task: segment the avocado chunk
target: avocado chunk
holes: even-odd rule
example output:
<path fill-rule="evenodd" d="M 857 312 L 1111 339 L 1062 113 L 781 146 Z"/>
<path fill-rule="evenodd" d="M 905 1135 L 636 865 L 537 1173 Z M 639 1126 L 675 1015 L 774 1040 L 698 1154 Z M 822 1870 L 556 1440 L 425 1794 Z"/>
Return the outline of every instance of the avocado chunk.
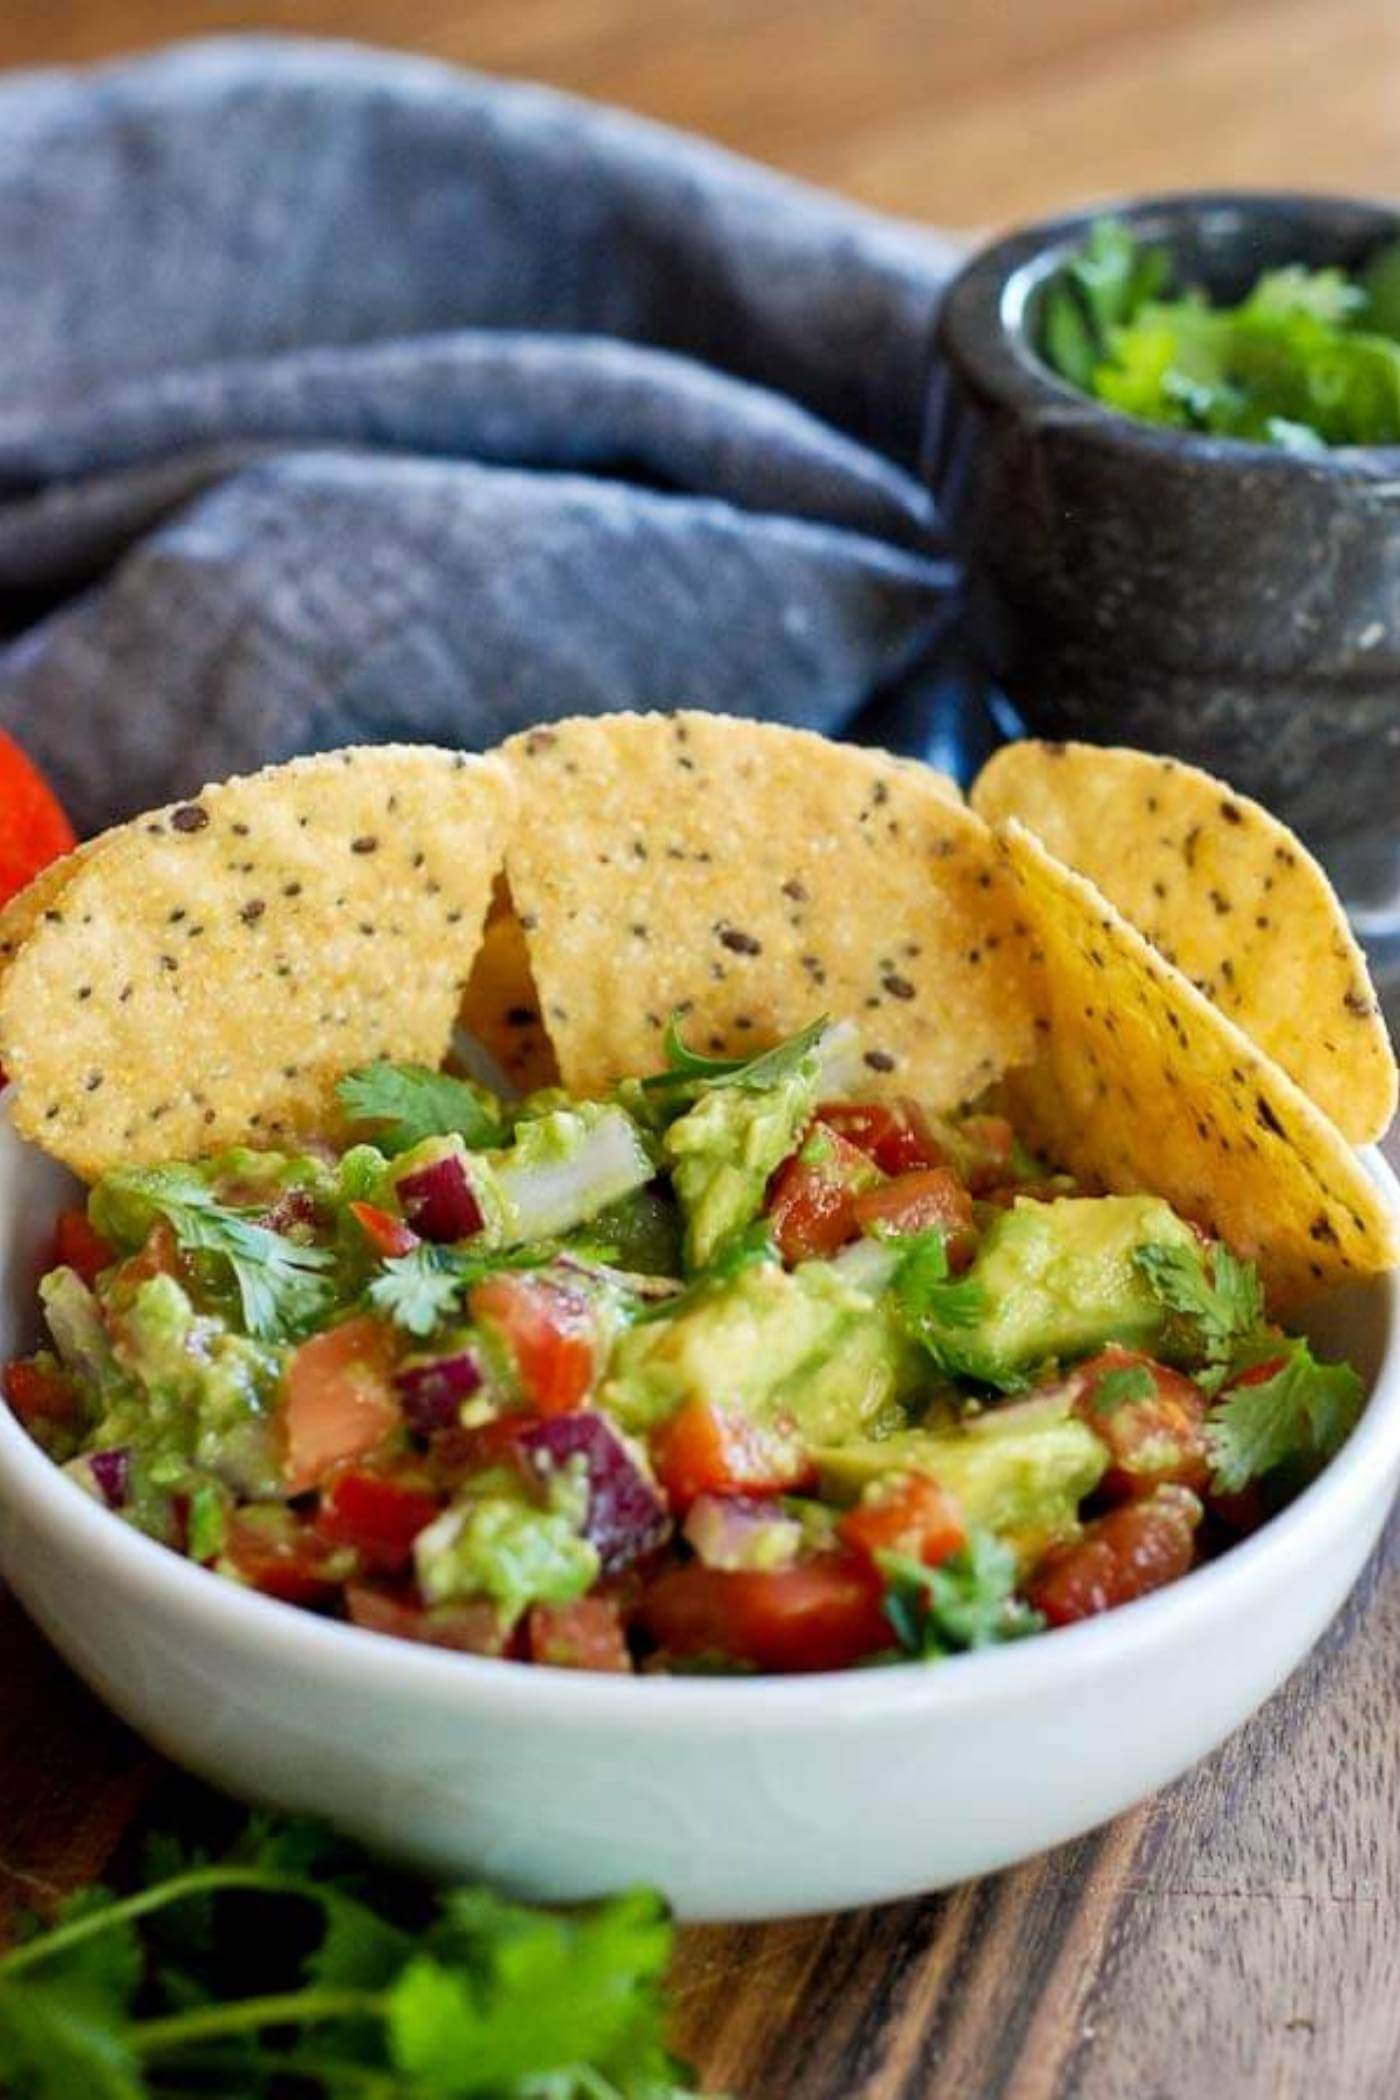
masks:
<path fill-rule="evenodd" d="M 661 1144 L 686 1221 L 685 1258 L 690 1272 L 708 1265 L 723 1242 L 758 1216 L 763 1207 L 769 1178 L 796 1147 L 816 1105 L 821 1063 L 813 1050 L 774 1086 L 755 1090 L 715 1085 L 704 1090 L 695 1105 L 668 1127 Z"/>
<path fill-rule="evenodd" d="M 698 1399 L 744 1412 L 757 1421 L 795 1429 L 805 1441 L 828 1443 L 903 1425 L 903 1403 L 929 1382 L 926 1361 L 903 1333 L 891 1309 L 845 1282 L 827 1263 L 806 1263 L 790 1273 L 767 1261 L 685 1299 L 674 1314 L 635 1327 L 622 1337 L 613 1355 L 600 1400 L 626 1431 L 645 1432 L 687 1402 Z"/>
<path fill-rule="evenodd" d="M 816 1452 L 823 1494 L 835 1502 L 852 1503 L 874 1482 L 902 1472 L 927 1472 L 955 1497 L 969 1527 L 985 1528 L 1011 1542 L 1027 1565 L 1049 1546 L 1075 1536 L 1079 1503 L 1097 1486 L 1107 1464 L 1107 1451 L 1090 1429 L 1071 1412 L 1068 1393 L 1056 1392 L 988 1411 L 957 1427 L 934 1430 L 911 1429 L 879 1440 L 857 1442 Z"/>
<path fill-rule="evenodd" d="M 1018 1201 L 987 1228 L 971 1268 L 952 1287 L 931 1290 L 923 1302 L 904 1298 L 905 1321 L 945 1371 L 1010 1391 L 1025 1387 L 1036 1367 L 1051 1360 L 1074 1360 L 1114 1342 L 1154 1354 L 1176 1353 L 1169 1314 L 1135 1260 L 1140 1249 L 1150 1245 L 1196 1247 L 1193 1234 L 1162 1199 L 1144 1195 Z"/>

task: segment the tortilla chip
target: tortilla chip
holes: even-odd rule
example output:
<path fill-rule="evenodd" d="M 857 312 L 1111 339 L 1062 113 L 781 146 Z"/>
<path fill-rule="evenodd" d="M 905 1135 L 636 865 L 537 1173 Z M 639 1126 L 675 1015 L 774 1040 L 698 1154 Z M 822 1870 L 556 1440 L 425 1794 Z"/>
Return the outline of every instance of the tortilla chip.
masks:
<path fill-rule="evenodd" d="M 60 896 L 96 844 L 96 840 L 85 843 L 46 866 L 0 910 L 0 981 L 15 956 L 43 917 L 56 907 Z"/>
<path fill-rule="evenodd" d="M 687 1042 L 704 1053 L 753 1053 L 824 1013 L 858 1022 L 871 1089 L 915 1093 L 937 1108 L 971 1099 L 1009 1065 L 1030 1056 L 1035 1035 L 1026 979 L 1027 942 L 988 831 L 939 777 L 873 750 L 838 745 L 806 732 L 704 713 L 571 719 L 520 735 L 502 748 L 516 778 L 521 808 L 508 853 L 508 874 L 564 1085 L 586 1094 L 660 1065 L 667 1018 L 678 1013 Z"/>
<path fill-rule="evenodd" d="M 1038 1066 L 1007 1081 L 1013 1107 L 1029 1138 L 1079 1175 L 1114 1192 L 1151 1191 L 1258 1263 L 1272 1306 L 1279 1311 L 1331 1284 L 1382 1273 L 1400 1256 L 1398 1223 L 1346 1141 L 1308 1097 L 1181 973 L 1168 964 L 1090 883 L 1053 859 L 1033 835 L 1013 820 L 1002 836 L 1044 954 L 1049 1030 Z"/>
<path fill-rule="evenodd" d="M 460 1025 L 487 1050 L 504 1075 L 522 1093 L 557 1084 L 558 1072 L 553 1052 L 541 1018 L 539 997 L 532 974 L 526 942 L 506 886 L 498 882 L 497 895 L 461 1006 Z"/>
<path fill-rule="evenodd" d="M 446 1052 L 504 847 L 514 796 L 501 763 L 430 749 L 387 747 L 325 754 L 206 789 L 198 798 L 139 819 L 95 841 L 13 959 L 0 986 L 0 1059 L 17 1085 L 17 1127 L 89 1179 L 118 1164 L 199 1155 L 233 1142 L 277 1142 L 337 1126 L 334 1082 L 346 1069 L 379 1056 L 437 1064 Z"/>
<path fill-rule="evenodd" d="M 1051 853 L 1090 879 L 1164 956 L 1177 966 L 1301 1087 L 1353 1143 L 1381 1136 L 1397 1107 L 1397 1066 L 1361 951 L 1324 871 L 1289 831 L 1265 810 L 1194 767 L 1136 751 L 1030 741 L 1009 746 L 992 759 L 973 788 L 973 805 L 991 824 L 1014 816 L 1039 836 Z"/>

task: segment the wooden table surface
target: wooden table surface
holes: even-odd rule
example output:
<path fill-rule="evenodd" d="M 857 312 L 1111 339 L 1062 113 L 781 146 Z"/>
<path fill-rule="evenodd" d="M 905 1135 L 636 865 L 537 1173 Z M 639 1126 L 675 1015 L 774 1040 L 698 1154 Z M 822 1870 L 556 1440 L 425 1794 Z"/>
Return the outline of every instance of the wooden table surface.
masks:
<path fill-rule="evenodd" d="M 676 1975 L 677 2040 L 713 2083 L 760 2100 L 1387 2100 L 1400 2088 L 1400 1523 L 1329 1640 L 1257 1721 L 1192 1776 L 1111 1827 L 1017 1871 L 924 1901 L 826 1921 L 685 1934 Z M 989 226 L 1080 200 L 1166 184 L 1283 183 L 1379 192 L 1400 188 L 1400 10 L 1393 0 L 749 0 L 213 0 L 9 0 L 0 15 L 0 66 L 90 59 L 200 29 L 262 27 L 369 37 L 503 72 L 523 72 L 684 125 L 890 211 L 962 226 Z M 94 1706 L 0 1597 L 0 1903 L 94 1874 L 158 1778 L 156 1762 Z"/>

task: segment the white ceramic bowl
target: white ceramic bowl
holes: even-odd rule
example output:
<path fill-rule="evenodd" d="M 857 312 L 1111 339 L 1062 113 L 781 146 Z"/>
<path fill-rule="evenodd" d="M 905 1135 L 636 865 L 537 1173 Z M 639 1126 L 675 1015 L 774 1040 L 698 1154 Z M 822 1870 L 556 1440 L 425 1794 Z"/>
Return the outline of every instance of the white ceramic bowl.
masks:
<path fill-rule="evenodd" d="M 438 1869 L 479 1872 L 530 1895 L 570 1899 L 642 1879 L 660 1884 L 686 1918 L 770 1917 L 894 1899 L 998 1868 L 1104 1821 L 1183 1771 L 1245 1720 L 1295 1666 L 1336 1613 L 1377 1539 L 1400 1477 L 1400 1327 L 1395 1279 L 1333 1299 L 1312 1324 L 1319 1340 L 1352 1356 L 1373 1387 L 1363 1422 L 1327 1473 L 1265 1530 L 1176 1586 L 1097 1621 L 1007 1648 L 937 1664 L 780 1680 L 612 1679 L 456 1656 L 362 1632 L 245 1592 L 143 1538 L 68 1482 L 0 1406 L 0 1569 L 41 1627 L 89 1685 L 161 1750 L 237 1795 L 325 1815 L 374 1846 Z M 65 1180 L 0 1119 L 0 1358 L 32 1342 L 34 1281 Z M 1399 1207 L 1395 1177 L 1373 1156 L 1375 1179 Z"/>

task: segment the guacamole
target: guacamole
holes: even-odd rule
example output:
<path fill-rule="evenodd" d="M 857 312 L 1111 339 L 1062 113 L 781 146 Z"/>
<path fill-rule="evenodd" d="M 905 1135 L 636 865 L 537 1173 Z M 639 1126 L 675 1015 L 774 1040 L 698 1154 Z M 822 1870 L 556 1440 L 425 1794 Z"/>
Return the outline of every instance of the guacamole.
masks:
<path fill-rule="evenodd" d="M 108 1173 L 56 1227 L 53 1262 L 39 1289 L 47 1345 L 4 1370 L 9 1405 L 82 1489 L 157 1540 L 250 1589 L 404 1639 L 520 1661 L 615 1671 L 797 1671 L 945 1656 L 1080 1620 L 1173 1580 L 1267 1515 L 1337 1449 L 1359 1409 L 1360 1382 L 1269 1322 L 1253 1267 L 1153 1195 L 1100 1195 L 1028 1152 L 994 1105 L 939 1119 L 912 1101 L 861 1098 L 850 1029 L 820 1021 L 750 1061 L 704 1059 L 669 1030 L 665 1068 L 589 1101 L 553 1089 L 510 1103 L 451 1073 L 380 1063 L 345 1076 L 342 1128 L 302 1153 L 251 1148 Z"/>

